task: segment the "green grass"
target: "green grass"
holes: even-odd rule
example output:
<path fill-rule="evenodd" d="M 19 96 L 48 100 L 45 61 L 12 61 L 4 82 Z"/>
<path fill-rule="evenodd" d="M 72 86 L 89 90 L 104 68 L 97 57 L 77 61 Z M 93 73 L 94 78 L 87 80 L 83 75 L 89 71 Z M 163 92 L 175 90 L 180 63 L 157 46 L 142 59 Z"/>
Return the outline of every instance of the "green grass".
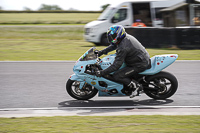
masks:
<path fill-rule="evenodd" d="M 49 24 L 84 24 L 97 19 L 99 17 L 100 13 L 0 13 L 0 24 L 42 24 L 40 23 Z"/>
<path fill-rule="evenodd" d="M 141 133 L 200 133 L 200 116 L 158 116 L 153 116 L 79 116 L 57 117 L 44 117 L 22 118 L 0 118 L 0 132 L 3 133 L 37 133 L 77 133 L 87 133 L 91 132 L 100 133 L 104 132 L 111 133 L 115 132 L 120 133 L 134 133 L 132 132 Z"/>
<path fill-rule="evenodd" d="M 178 60 L 200 60 L 200 51 L 199 49 L 193 50 L 186 50 L 176 49 L 172 49 L 168 48 L 170 49 L 147 49 L 148 53 L 149 51 L 150 56 L 156 55 L 167 54 L 178 54 Z"/>
<path fill-rule="evenodd" d="M 0 39 L 25 39 L 23 40 L 30 39 L 59 39 L 76 40 L 83 40 L 83 36 L 84 30 L 83 26 L 79 27 L 36 27 L 32 26 L 34 27 L 0 27 Z"/>
<path fill-rule="evenodd" d="M 36 40 L 32 39 L 28 40 L 18 39 L 16 39 L 11 40 L 1 40 L 0 45 L 0 60 L 22 60 L 20 61 L 29 60 L 76 60 L 87 50 L 91 47 L 93 46 L 93 44 L 80 40 L 67 40 L 63 39 L 59 40 L 53 39 L 38 39 Z"/>
<path fill-rule="evenodd" d="M 91 47 L 96 46 L 92 43 L 87 42 L 83 39 L 84 29 L 81 25 L 81 27 L 0 27 L 0 60 L 3 61 L 9 60 L 14 61 L 38 60 L 76 60 L 87 50 Z M 151 56 L 161 54 L 178 54 L 179 56 L 178 60 L 200 60 L 200 50 L 186 50 L 174 49 L 176 50 L 170 49 L 147 49 Z M 98 46 L 97 49 L 101 50 L 106 46 Z"/>
<path fill-rule="evenodd" d="M 0 39 L 0 60 L 4 61 L 7 60 L 16 61 L 37 60 L 76 60 L 87 50 L 91 47 L 96 46 L 93 44 L 82 40 L 54 39 Z M 147 49 L 151 56 L 158 54 L 164 54 L 175 53 L 179 55 L 179 60 L 200 60 L 200 50 L 174 50 L 154 49 Z M 106 47 L 104 46 L 100 46 L 102 47 L 98 47 L 96 48 L 100 50 Z"/>

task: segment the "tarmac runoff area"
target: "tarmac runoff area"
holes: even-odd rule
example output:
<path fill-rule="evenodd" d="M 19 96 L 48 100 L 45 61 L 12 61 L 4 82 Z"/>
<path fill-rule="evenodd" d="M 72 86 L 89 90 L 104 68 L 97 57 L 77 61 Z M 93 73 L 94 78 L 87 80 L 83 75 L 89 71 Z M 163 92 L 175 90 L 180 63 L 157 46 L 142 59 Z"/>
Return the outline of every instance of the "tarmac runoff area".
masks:
<path fill-rule="evenodd" d="M 123 109 L 119 107 L 109 107 L 111 108 L 105 107 L 98 107 L 94 108 L 90 107 L 78 107 L 74 108 L 66 107 L 68 108 L 63 107 L 41 108 L 10 108 L 0 109 L 0 117 L 3 118 L 23 117 L 44 117 L 63 116 L 111 116 L 140 115 L 200 115 L 200 106 L 140 106 L 138 107 L 124 107 Z"/>
<path fill-rule="evenodd" d="M 104 104 L 106 102 L 102 99 L 104 102 L 90 102 L 93 103 L 87 106 L 82 103 L 73 102 L 72 108 L 70 104 L 71 100 L 63 102 L 63 105 L 57 104 L 63 101 L 63 99 L 72 99 L 63 94 L 54 90 L 55 90 L 55 87 L 60 88 L 60 84 L 63 79 L 63 74 L 62 76 L 63 71 L 59 71 L 59 73 L 56 78 L 56 81 L 59 81 L 57 86 L 49 87 L 51 93 L 39 93 L 44 99 L 37 98 L 32 95 L 32 101 L 24 102 L 27 104 L 18 104 L 21 101 L 26 101 L 27 95 L 19 95 L 21 99 L 17 99 L 13 100 L 13 96 L 17 95 L 14 93 L 25 94 L 24 92 L 28 92 L 23 90 L 20 92 L 12 92 L 13 94 L 7 96 L 9 88 L 16 88 L 16 83 L 12 86 L 5 84 L 3 88 L 4 88 L 5 93 L 2 93 L 1 98 L 2 107 L 0 109 L 0 117 L 8 118 L 21 117 L 39 117 L 44 116 L 48 117 L 57 116 L 108 116 L 143 115 L 200 115 L 199 88 L 198 76 L 199 71 L 198 67 L 200 62 L 200 60 L 196 61 L 185 61 L 181 60 L 174 64 L 175 65 L 168 70 L 172 70 L 179 76 L 179 80 L 183 83 L 189 79 L 192 84 L 193 91 L 186 89 L 191 86 L 188 84 L 180 84 L 180 91 L 185 90 L 184 93 L 178 93 L 173 98 L 177 100 L 174 103 L 172 99 L 168 104 L 155 104 L 144 104 L 144 102 L 149 102 L 149 100 L 144 100 L 139 103 L 132 101 L 124 105 L 124 102 L 116 103 L 116 101 L 119 102 L 120 100 L 112 98 L 112 100 L 105 108 Z M 35 77 L 35 71 L 41 69 L 41 72 L 39 71 L 37 76 L 44 78 L 38 74 L 41 74 L 47 75 L 45 81 L 46 83 L 50 83 L 46 81 L 53 81 L 54 83 L 54 78 L 51 77 L 55 75 L 53 72 L 49 77 L 49 73 L 52 69 L 57 70 L 57 64 L 53 63 L 59 63 L 64 66 L 59 67 L 64 70 L 70 68 L 76 61 L 50 61 L 53 64 L 44 64 L 49 61 L 40 61 L 43 63 L 42 68 L 38 65 L 34 66 L 34 68 L 27 69 L 27 71 L 22 71 L 25 73 L 20 73 L 22 70 L 23 66 L 18 66 L 16 70 L 12 70 L 19 64 L 11 65 L 5 65 L 4 67 L 7 72 L 2 74 L 4 75 L 8 73 L 12 74 L 12 72 L 16 73 L 16 77 L 20 75 L 17 74 L 28 74 L 32 73 L 34 75 L 29 78 Z M 27 86 L 30 84 L 25 84 L 24 80 L 18 80 L 24 84 L 19 84 L 20 87 L 27 89 L 21 85 Z M 17 82 L 15 77 L 11 78 L 8 83 L 11 81 L 15 83 Z M 192 70 L 187 73 L 183 72 L 192 66 Z M 41 88 L 42 92 L 46 91 L 46 86 L 43 88 Z M 31 107 L 32 103 L 36 108 L 25 108 L 27 107 Z M 51 66 L 48 71 L 46 66 Z M 45 103 L 40 101 L 48 101 L 48 104 Z M 46 99 L 46 97 L 50 97 L 52 100 Z M 184 77 L 185 75 L 189 76 L 188 78 Z M 31 62 L 39 62 L 37 61 L 28 61 Z M 181 70 L 180 66 L 184 66 Z M 67 77 L 65 72 L 64 77 Z M 195 73 L 196 78 L 193 77 Z M 58 97 L 51 97 L 56 95 Z M 72 63 L 69 65 L 66 63 Z M 9 101 L 6 99 L 12 99 Z M 178 106 L 180 105 L 186 105 L 184 106 Z M 15 108 L 16 106 L 21 108 Z M 28 64 L 30 66 L 33 64 Z M 64 68 L 67 66 L 69 68 Z M 36 83 L 32 81 L 31 83 Z M 97 103 L 99 105 L 94 105 Z M 27 62 L 25 62 L 26 66 Z M 68 74 L 72 72 L 68 72 Z"/>

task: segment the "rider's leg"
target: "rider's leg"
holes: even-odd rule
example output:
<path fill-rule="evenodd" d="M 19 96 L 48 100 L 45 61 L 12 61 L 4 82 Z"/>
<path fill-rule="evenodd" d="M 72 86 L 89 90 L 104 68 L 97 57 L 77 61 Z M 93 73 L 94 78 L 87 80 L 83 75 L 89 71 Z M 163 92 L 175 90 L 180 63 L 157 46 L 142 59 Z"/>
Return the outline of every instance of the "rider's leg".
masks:
<path fill-rule="evenodd" d="M 133 67 L 127 67 L 123 68 L 117 71 L 113 74 L 113 77 L 116 82 L 118 82 L 122 83 L 127 86 L 131 83 L 131 79 L 130 79 L 133 75 L 137 74 L 137 70 Z"/>
<path fill-rule="evenodd" d="M 117 71 L 113 74 L 113 77 L 116 82 L 118 82 L 122 83 L 128 87 L 132 92 L 130 96 L 131 98 L 137 95 L 138 93 L 139 88 L 140 86 L 138 82 L 130 78 L 132 77 L 140 72 L 141 72 L 144 70 L 136 67 L 126 67 L 124 68 L 123 68 Z"/>

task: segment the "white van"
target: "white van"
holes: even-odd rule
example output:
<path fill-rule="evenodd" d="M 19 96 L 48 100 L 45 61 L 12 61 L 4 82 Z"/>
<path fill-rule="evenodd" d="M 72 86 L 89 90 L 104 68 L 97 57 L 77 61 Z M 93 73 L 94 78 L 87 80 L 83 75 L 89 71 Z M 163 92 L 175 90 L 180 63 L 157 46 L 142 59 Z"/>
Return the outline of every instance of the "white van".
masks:
<path fill-rule="evenodd" d="M 85 33 L 84 38 L 85 36 L 86 41 L 95 43 L 97 45 L 101 44 L 105 44 L 107 43 L 106 32 L 110 26 L 115 25 L 122 25 L 125 27 L 131 27 L 133 23 L 134 23 L 136 19 L 140 19 L 146 26 L 150 26 L 150 27 L 154 26 L 153 22 L 152 21 L 155 17 L 153 11 L 151 7 L 151 2 L 140 2 L 142 1 L 137 2 L 133 1 L 135 2 L 126 2 L 122 3 L 117 6 L 113 6 L 113 5 L 106 8 L 106 9 L 100 16 L 96 21 L 93 21 L 85 25 Z"/>
<path fill-rule="evenodd" d="M 106 36 L 106 33 L 109 27 L 113 25 L 123 25 L 125 28 L 133 26 L 132 25 L 137 19 L 142 21 L 147 27 L 161 27 L 158 25 L 162 25 L 162 21 L 158 20 L 155 16 L 156 15 L 155 10 L 155 6 L 154 6 L 156 2 L 149 1 L 145 1 L 139 0 L 141 1 L 125 2 L 120 4 L 116 6 L 112 5 L 106 8 L 106 9 L 100 16 L 96 21 L 93 21 L 85 25 L 85 34 L 84 36 L 86 41 L 95 43 L 97 45 L 104 44 L 102 45 L 108 44 Z"/>

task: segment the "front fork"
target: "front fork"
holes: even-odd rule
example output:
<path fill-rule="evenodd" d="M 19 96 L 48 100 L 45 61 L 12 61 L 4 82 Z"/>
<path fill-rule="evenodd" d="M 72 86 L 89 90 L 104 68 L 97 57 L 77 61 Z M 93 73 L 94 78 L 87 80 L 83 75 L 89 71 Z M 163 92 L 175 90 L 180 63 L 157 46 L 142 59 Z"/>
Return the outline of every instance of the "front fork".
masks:
<path fill-rule="evenodd" d="M 73 74 L 70 76 L 70 80 L 77 81 L 79 81 L 80 82 L 79 87 L 80 89 L 84 89 L 87 83 L 81 79 L 75 74 Z"/>
<path fill-rule="evenodd" d="M 79 88 L 81 89 L 85 89 L 85 86 L 88 84 L 84 81 L 82 82 L 80 82 Z"/>

